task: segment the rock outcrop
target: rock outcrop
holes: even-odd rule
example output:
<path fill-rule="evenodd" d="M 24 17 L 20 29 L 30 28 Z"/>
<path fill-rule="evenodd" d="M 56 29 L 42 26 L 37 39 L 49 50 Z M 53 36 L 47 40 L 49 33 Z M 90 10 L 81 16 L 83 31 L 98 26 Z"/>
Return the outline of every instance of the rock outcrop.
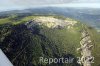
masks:
<path fill-rule="evenodd" d="M 43 25 L 48 27 L 49 28 L 63 28 L 67 26 L 68 30 L 70 27 L 71 29 L 73 25 L 74 26 L 77 22 L 78 21 L 66 20 L 59 19 L 52 17 L 44 17 L 40 16 L 42 17 L 37 17 L 27 22 L 25 25 L 27 25 L 28 28 L 32 27 L 30 26 L 39 25 Z"/>
<path fill-rule="evenodd" d="M 81 32 L 82 36 L 81 34 L 81 39 L 80 43 L 81 47 L 76 50 L 80 50 L 81 52 L 82 57 L 81 58 L 79 63 L 83 65 L 84 66 L 91 66 L 91 63 L 93 58 L 91 52 L 93 50 L 91 50 L 93 46 L 92 43 L 89 33 L 85 30 L 83 30 L 82 34 Z"/>

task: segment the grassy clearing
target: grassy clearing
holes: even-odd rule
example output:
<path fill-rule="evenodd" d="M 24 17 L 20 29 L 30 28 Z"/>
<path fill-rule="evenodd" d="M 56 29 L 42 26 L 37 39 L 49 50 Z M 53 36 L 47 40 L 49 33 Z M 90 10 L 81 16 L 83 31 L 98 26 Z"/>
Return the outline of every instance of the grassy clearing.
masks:
<path fill-rule="evenodd" d="M 4 19 L 0 19 L 0 24 L 10 23 L 11 22 L 9 18 L 2 18 Z"/>

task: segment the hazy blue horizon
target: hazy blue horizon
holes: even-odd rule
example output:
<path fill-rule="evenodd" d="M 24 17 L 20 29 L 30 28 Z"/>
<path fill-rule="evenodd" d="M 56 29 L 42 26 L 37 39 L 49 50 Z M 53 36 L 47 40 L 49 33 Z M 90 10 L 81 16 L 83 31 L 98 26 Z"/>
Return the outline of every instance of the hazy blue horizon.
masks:
<path fill-rule="evenodd" d="M 0 11 L 16 10 L 19 9 L 17 10 L 31 8 L 38 7 L 51 6 L 52 6 L 55 7 L 53 6 L 60 7 L 73 7 L 77 8 L 78 7 L 91 8 L 100 8 L 100 0 L 0 0 Z"/>

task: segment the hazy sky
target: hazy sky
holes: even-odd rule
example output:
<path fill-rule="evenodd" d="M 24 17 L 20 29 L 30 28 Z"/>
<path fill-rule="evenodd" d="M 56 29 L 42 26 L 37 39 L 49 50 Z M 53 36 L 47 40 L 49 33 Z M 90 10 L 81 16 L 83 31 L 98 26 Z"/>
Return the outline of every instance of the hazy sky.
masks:
<path fill-rule="evenodd" d="M 65 4 L 65 5 L 63 5 L 64 6 L 66 5 L 66 6 L 70 6 L 71 7 L 72 6 L 73 7 L 74 6 L 74 7 L 79 7 L 80 6 L 81 7 L 81 6 L 84 7 L 85 6 L 85 7 L 92 7 L 92 6 L 96 8 L 100 8 L 99 6 L 100 6 L 99 4 L 100 4 L 100 0 L 0 0 L 0 12 L 1 10 L 9 10 L 9 9 L 23 9 L 23 8 L 31 8 L 36 6 L 40 6 L 40 5 L 56 5 L 56 4 L 60 4 L 59 6 L 61 6 L 61 4 Z M 78 5 L 76 5 L 77 3 Z M 88 4 L 90 4 L 90 6 Z M 72 4 L 69 3 L 72 3 Z M 72 4 L 74 4 L 72 5 Z M 82 4 L 81 4 L 82 3 Z"/>

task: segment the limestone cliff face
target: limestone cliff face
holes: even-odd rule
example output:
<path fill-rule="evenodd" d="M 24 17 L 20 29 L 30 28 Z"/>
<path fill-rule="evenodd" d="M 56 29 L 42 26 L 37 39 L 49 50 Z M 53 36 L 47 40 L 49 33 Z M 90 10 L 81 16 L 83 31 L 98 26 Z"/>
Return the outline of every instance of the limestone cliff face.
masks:
<path fill-rule="evenodd" d="M 80 63 L 84 66 L 91 66 L 91 62 L 93 58 L 91 52 L 92 52 L 91 48 L 93 47 L 90 35 L 89 34 L 86 30 L 83 30 L 81 34 L 83 35 L 81 35 L 81 39 L 80 43 L 81 47 L 76 50 L 80 50 L 81 52 L 82 57 L 81 58 Z"/>
<path fill-rule="evenodd" d="M 49 28 L 63 28 L 67 26 L 67 28 L 72 28 L 72 26 L 74 26 L 77 22 L 78 21 L 74 21 L 66 19 L 65 20 L 59 19 L 52 17 L 37 17 L 27 22 L 25 25 L 27 25 L 28 29 L 29 28 L 35 25 L 43 25 Z"/>

